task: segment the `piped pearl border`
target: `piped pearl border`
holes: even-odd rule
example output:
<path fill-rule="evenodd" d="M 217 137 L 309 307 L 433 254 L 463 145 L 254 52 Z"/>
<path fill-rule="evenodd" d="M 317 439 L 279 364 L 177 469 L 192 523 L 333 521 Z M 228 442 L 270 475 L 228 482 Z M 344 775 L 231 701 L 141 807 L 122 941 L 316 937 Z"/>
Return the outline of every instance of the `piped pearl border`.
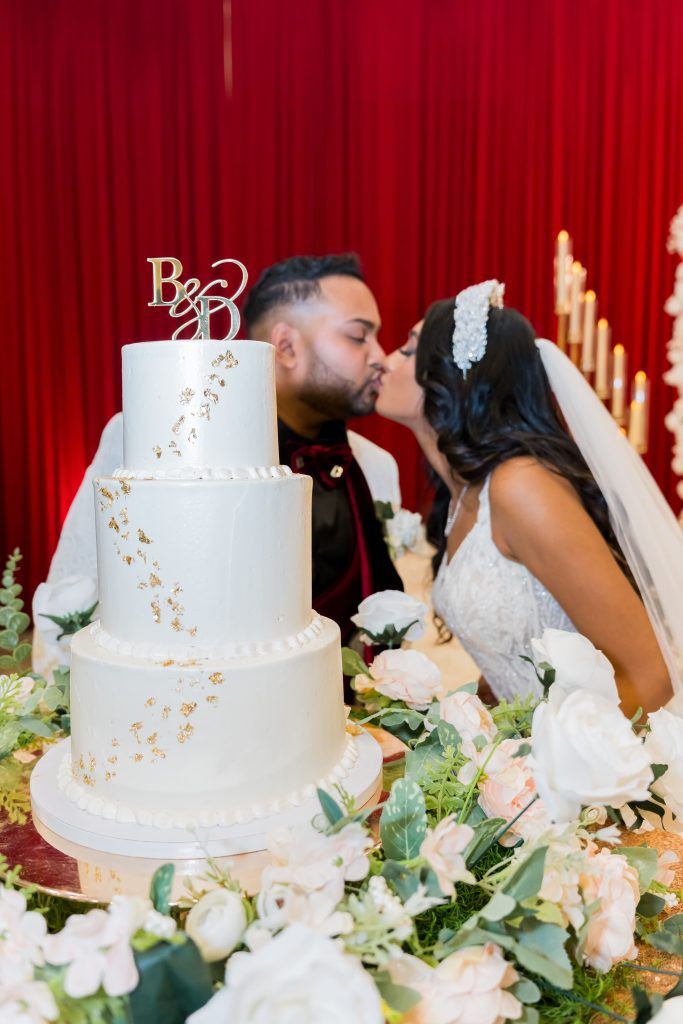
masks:
<path fill-rule="evenodd" d="M 293 475 L 291 467 L 280 465 L 268 466 L 228 467 L 221 468 L 201 466 L 182 466 L 164 469 L 133 469 L 121 466 L 115 469 L 112 475 L 115 479 L 137 480 L 248 480 L 285 478 Z"/>
<path fill-rule="evenodd" d="M 189 659 L 210 661 L 224 659 L 229 660 L 278 654 L 282 654 L 300 649 L 317 639 L 324 632 L 324 623 L 320 617 L 314 616 L 306 627 L 298 632 L 276 640 L 262 641 L 248 641 L 209 646 L 187 645 L 165 646 L 142 642 L 131 642 L 114 637 L 104 629 L 98 620 L 89 627 L 90 635 L 98 646 L 111 653 L 132 657 L 166 661 L 171 660 L 176 661 Z"/>
<path fill-rule="evenodd" d="M 114 820 L 124 824 L 136 824 L 161 828 L 188 828 L 226 826 L 246 823 L 286 811 L 289 807 L 295 807 L 314 797 L 318 787 L 329 791 L 349 774 L 358 757 L 358 750 L 353 736 L 347 734 L 344 752 L 341 759 L 331 772 L 320 779 L 279 798 L 245 804 L 230 810 L 220 810 L 204 811 L 199 814 L 174 813 L 169 811 L 155 811 L 143 809 L 133 809 L 117 801 L 107 800 L 92 793 L 73 778 L 71 756 L 67 753 L 60 763 L 57 781 L 65 796 L 82 810 L 109 820 Z"/>

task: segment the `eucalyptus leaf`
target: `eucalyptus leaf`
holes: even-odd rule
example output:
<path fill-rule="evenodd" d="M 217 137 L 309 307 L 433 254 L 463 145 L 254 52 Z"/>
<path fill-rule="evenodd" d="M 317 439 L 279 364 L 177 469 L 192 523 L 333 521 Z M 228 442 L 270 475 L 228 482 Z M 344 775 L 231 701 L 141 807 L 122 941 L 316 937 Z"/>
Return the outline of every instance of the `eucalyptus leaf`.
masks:
<path fill-rule="evenodd" d="M 43 700 L 48 710 L 53 711 L 59 706 L 62 699 L 62 692 L 60 688 L 54 685 L 50 685 L 45 691 L 43 695 Z"/>
<path fill-rule="evenodd" d="M 17 663 L 12 655 L 0 655 L 0 670 L 12 672 L 16 671 Z"/>
<path fill-rule="evenodd" d="M 15 598 L 8 603 L 8 607 L 14 610 L 19 611 L 24 607 L 24 602 L 19 598 Z"/>
<path fill-rule="evenodd" d="M 461 736 L 453 725 L 442 719 L 438 722 L 437 731 L 441 742 L 444 747 L 452 747 L 455 751 L 461 746 Z"/>
<path fill-rule="evenodd" d="M 568 937 L 567 930 L 552 924 L 541 923 L 528 919 L 524 928 L 518 931 L 514 947 L 514 954 L 520 964 L 531 972 L 544 978 L 552 984 L 563 990 L 570 990 L 573 985 L 573 976 L 571 962 L 564 947 Z"/>
<path fill-rule="evenodd" d="M 202 959 L 195 944 L 189 938 L 183 943 L 158 942 L 152 949 L 134 954 L 140 977 L 138 985 L 128 997 L 133 1023 L 140 1024 L 184 1024 L 188 1017 L 207 1003 L 214 993 L 210 967 Z"/>
<path fill-rule="evenodd" d="M 8 629 L 14 630 L 16 632 L 21 635 L 23 633 L 30 627 L 30 618 L 26 613 L 9 609 L 10 613 L 10 619 L 6 624 Z"/>
<path fill-rule="evenodd" d="M 395 781 L 380 818 L 380 834 L 386 858 L 396 860 L 409 860 L 417 856 L 426 833 L 427 821 L 424 794 L 412 778 L 405 778 Z"/>
<path fill-rule="evenodd" d="M 175 869 L 173 864 L 163 864 L 155 871 L 150 884 L 150 898 L 156 910 L 160 913 L 166 915 L 169 913 L 171 892 L 173 883 Z"/>
<path fill-rule="evenodd" d="M 628 847 L 624 846 L 619 848 L 619 855 L 625 857 L 630 865 L 637 871 L 639 879 L 639 886 L 641 894 L 647 891 L 658 870 L 658 855 L 655 849 L 643 845 L 635 847 Z"/>
<path fill-rule="evenodd" d="M 347 676 L 354 677 L 358 675 L 369 675 L 368 667 L 360 655 L 355 651 L 347 647 L 342 647 L 342 666 L 343 674 Z"/>
<path fill-rule="evenodd" d="M 333 825 L 344 817 L 344 812 L 331 795 L 321 788 L 317 788 L 317 795 L 323 812 L 330 825 Z"/>
<path fill-rule="evenodd" d="M 417 871 L 411 868 L 407 868 L 404 864 L 394 860 L 386 860 L 382 865 L 382 869 L 381 873 L 384 878 L 391 883 L 400 899 L 404 902 L 418 890 L 419 884 L 419 876 Z"/>
<path fill-rule="evenodd" d="M 499 890 L 481 910 L 479 916 L 489 922 L 495 922 L 500 921 L 514 912 L 517 904 L 514 898 Z"/>
<path fill-rule="evenodd" d="M 412 778 L 417 782 L 422 779 L 428 777 L 434 766 L 443 756 L 443 750 L 437 729 L 427 735 L 426 740 L 417 744 L 413 749 L 408 751 L 406 755 L 406 775 Z"/>
<path fill-rule="evenodd" d="M 4 606 L 0 608 L 0 627 L 5 628 L 9 627 L 11 617 L 16 614 L 10 607 Z"/>
<path fill-rule="evenodd" d="M 408 1012 L 420 1002 L 422 996 L 418 992 L 408 987 L 394 983 L 387 971 L 378 971 L 374 976 L 374 980 L 382 998 L 391 1009 L 399 1013 L 404 1014 Z"/>
<path fill-rule="evenodd" d="M 676 914 L 664 921 L 658 931 L 645 937 L 645 942 L 659 950 L 671 953 L 679 957 L 683 956 L 683 914 Z"/>
<path fill-rule="evenodd" d="M 6 629 L 0 632 L 0 648 L 7 650 L 13 650 L 19 645 L 19 636 L 16 631 L 10 629 Z"/>
<path fill-rule="evenodd" d="M 474 826 L 475 835 L 467 848 L 465 855 L 468 868 L 477 862 L 490 846 L 494 837 L 506 823 L 504 818 L 492 818 L 483 820 L 480 824 Z"/>
<path fill-rule="evenodd" d="M 503 888 L 504 892 L 520 903 L 538 894 L 543 883 L 544 867 L 547 851 L 547 847 L 539 847 L 520 865 Z"/>
<path fill-rule="evenodd" d="M 44 738 L 51 738 L 54 734 L 54 728 L 38 716 L 22 716 L 17 720 L 21 727 L 22 731 L 27 731 Z"/>
<path fill-rule="evenodd" d="M 665 901 L 659 896 L 652 893 L 646 892 L 641 897 L 637 907 L 637 912 L 641 917 L 650 918 L 656 918 L 664 909 L 666 905 Z"/>
<path fill-rule="evenodd" d="M 525 977 L 520 977 L 519 981 L 508 989 L 517 999 L 526 1004 L 538 1002 L 541 997 L 541 992 L 537 985 L 530 979 Z"/>
<path fill-rule="evenodd" d="M 18 665 L 25 661 L 30 656 L 32 649 L 32 645 L 29 643 L 20 643 L 14 650 L 12 656 L 14 662 Z"/>

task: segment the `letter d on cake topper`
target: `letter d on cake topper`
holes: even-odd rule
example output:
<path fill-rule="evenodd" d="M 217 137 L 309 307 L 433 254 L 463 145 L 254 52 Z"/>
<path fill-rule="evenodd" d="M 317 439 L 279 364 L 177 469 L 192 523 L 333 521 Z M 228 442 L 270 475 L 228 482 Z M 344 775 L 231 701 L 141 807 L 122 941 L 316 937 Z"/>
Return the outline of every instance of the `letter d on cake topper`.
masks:
<path fill-rule="evenodd" d="M 188 318 L 175 331 L 171 337 L 176 341 L 186 329 L 192 328 L 194 333 L 185 336 L 187 340 L 210 339 L 210 319 L 220 309 L 227 309 L 230 319 L 230 328 L 224 338 L 215 340 L 231 341 L 239 331 L 240 317 L 235 301 L 245 288 L 248 277 L 246 267 L 237 259 L 228 258 L 217 261 L 211 265 L 213 269 L 224 264 L 233 264 L 240 269 L 242 276 L 238 288 L 231 295 L 211 294 L 209 290 L 215 286 L 228 289 L 228 281 L 218 278 L 201 287 L 199 279 L 190 277 L 185 283 L 179 279 L 183 271 L 182 262 L 172 257 L 147 258 L 153 269 L 153 299 L 147 306 L 169 308 L 170 315 L 175 318 Z M 169 299 L 164 298 L 164 286 L 173 289 L 173 297 Z M 164 277 L 163 264 L 171 264 L 171 273 Z"/>

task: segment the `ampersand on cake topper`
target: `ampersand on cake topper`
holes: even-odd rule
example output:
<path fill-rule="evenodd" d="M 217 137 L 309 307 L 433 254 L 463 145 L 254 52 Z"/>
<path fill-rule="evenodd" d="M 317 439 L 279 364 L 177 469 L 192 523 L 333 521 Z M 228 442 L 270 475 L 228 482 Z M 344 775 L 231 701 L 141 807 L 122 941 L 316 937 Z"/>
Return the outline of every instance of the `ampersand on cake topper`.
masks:
<path fill-rule="evenodd" d="M 189 278 L 184 283 L 179 279 L 184 269 L 180 260 L 172 257 L 147 258 L 153 268 L 153 301 L 147 304 L 151 307 L 167 307 L 172 317 L 185 319 L 172 335 L 173 340 L 180 338 L 182 333 L 191 327 L 194 333 L 185 336 L 187 340 L 210 339 L 210 319 L 220 309 L 227 310 L 230 320 L 229 332 L 220 340 L 228 341 L 236 337 L 240 324 L 240 315 L 235 302 L 246 286 L 248 275 L 246 268 L 239 260 L 231 258 L 221 259 L 212 264 L 212 268 L 227 264 L 234 264 L 241 272 L 241 280 L 236 290 L 230 295 L 210 294 L 210 289 L 216 286 L 227 289 L 228 281 L 219 277 L 202 286 L 198 278 Z M 164 299 L 164 285 L 174 288 L 173 299 Z M 163 264 L 171 264 L 172 272 L 164 277 Z"/>

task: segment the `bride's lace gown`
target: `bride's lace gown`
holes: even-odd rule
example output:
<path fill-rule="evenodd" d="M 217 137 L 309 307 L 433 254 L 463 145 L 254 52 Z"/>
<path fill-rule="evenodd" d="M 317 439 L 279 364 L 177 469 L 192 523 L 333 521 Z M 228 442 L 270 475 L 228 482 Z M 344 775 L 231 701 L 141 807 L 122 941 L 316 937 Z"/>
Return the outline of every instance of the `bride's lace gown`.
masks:
<path fill-rule="evenodd" d="M 541 693 L 541 688 L 531 664 L 522 660 L 521 655 L 532 656 L 530 639 L 539 638 L 547 627 L 576 632 L 576 628 L 552 595 L 526 567 L 503 556 L 492 539 L 488 477 L 480 493 L 477 520 L 450 560 L 445 554 L 433 587 L 432 598 L 436 612 L 471 656 L 498 698 L 511 699 L 518 694 Z"/>

